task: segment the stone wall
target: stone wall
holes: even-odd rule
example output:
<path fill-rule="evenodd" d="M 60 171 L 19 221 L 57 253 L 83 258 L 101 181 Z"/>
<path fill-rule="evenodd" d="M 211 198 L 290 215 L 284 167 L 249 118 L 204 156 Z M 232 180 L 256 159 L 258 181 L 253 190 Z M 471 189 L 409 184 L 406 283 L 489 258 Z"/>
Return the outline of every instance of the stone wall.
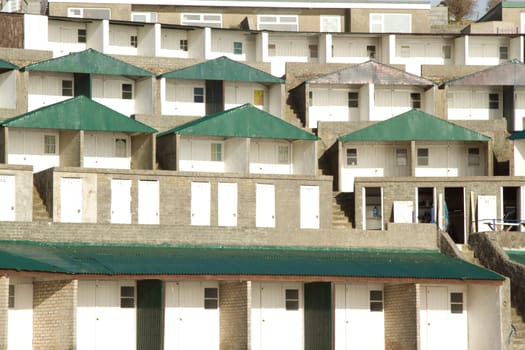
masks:
<path fill-rule="evenodd" d="M 249 322 L 248 311 L 248 289 L 247 282 L 220 282 L 219 300 L 220 318 L 220 350 L 235 350 L 248 349 L 249 345 L 248 326 Z"/>
<path fill-rule="evenodd" d="M 414 284 L 403 284 L 399 285 L 385 285 L 384 290 L 384 306 L 385 328 L 385 349 L 394 350 L 412 350 L 418 348 L 418 317 L 417 313 L 418 309 L 417 286 Z"/>
<path fill-rule="evenodd" d="M 8 349 L 8 306 L 9 284 L 9 278 L 3 275 L 0 279 L 0 349 Z"/>

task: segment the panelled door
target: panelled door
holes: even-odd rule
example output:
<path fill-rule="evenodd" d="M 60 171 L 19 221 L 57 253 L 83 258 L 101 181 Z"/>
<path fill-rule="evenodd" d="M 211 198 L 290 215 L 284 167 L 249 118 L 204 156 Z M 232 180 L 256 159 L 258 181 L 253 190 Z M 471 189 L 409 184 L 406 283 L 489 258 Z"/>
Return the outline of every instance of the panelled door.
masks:
<path fill-rule="evenodd" d="M 268 227 L 270 228 L 275 227 L 275 186 L 272 184 L 256 184 L 256 227 Z"/>
<path fill-rule="evenodd" d="M 15 176 L 0 176 L 0 221 L 14 221 L 16 217 L 15 202 Z"/>
<path fill-rule="evenodd" d="M 209 182 L 191 182 L 191 225 L 210 226 L 211 196 L 211 187 Z"/>
<path fill-rule="evenodd" d="M 61 222 L 72 222 L 77 223 L 82 222 L 82 179 L 78 178 L 61 178 L 60 183 L 61 203 L 60 207 L 61 213 Z"/>
<path fill-rule="evenodd" d="M 218 183 L 218 226 L 237 226 L 238 199 L 237 188 L 237 183 Z"/>
<path fill-rule="evenodd" d="M 131 224 L 131 180 L 113 179 L 111 181 L 111 223 L 118 224 Z"/>
<path fill-rule="evenodd" d="M 306 186 L 302 185 L 304 186 L 300 186 L 300 227 L 306 229 L 319 229 L 319 186 Z"/>
<path fill-rule="evenodd" d="M 138 224 L 159 224 L 159 181 L 155 180 L 140 180 L 138 183 Z"/>

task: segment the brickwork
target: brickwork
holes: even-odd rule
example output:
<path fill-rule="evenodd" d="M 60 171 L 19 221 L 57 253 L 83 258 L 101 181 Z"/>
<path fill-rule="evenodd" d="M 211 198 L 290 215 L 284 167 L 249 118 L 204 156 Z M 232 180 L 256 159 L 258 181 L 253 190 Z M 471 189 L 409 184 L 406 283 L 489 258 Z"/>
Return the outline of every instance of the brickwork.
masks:
<path fill-rule="evenodd" d="M 248 290 L 246 282 L 222 282 L 220 285 L 219 299 L 220 319 L 220 350 L 239 350 L 248 348 Z"/>
<path fill-rule="evenodd" d="M 24 48 L 24 16 L 20 14 L 10 13 L 2 13 L 0 23 L 0 33 L 9 33 L 9 35 L 0 35 L 0 47 L 19 48 Z"/>
<path fill-rule="evenodd" d="M 38 281 L 33 283 L 33 328 L 34 332 L 33 337 L 33 349 L 40 350 L 63 350 L 76 348 L 75 340 L 76 322 L 77 281 Z"/>
<path fill-rule="evenodd" d="M 415 284 L 404 284 L 400 285 L 385 285 L 384 290 L 384 307 L 385 329 L 385 349 L 392 350 L 413 350 L 418 348 L 418 342 L 417 289 Z"/>
<path fill-rule="evenodd" d="M 6 276 L 2 276 L 0 279 L 0 349 L 7 349 L 8 339 L 8 305 L 9 283 L 9 278 Z"/>

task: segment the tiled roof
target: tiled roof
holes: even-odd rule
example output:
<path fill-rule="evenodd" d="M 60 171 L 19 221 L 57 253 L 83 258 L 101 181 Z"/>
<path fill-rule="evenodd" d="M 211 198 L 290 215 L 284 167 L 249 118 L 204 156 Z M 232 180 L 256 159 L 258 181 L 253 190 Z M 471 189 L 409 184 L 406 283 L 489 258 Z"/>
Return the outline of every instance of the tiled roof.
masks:
<path fill-rule="evenodd" d="M 525 86 L 525 65 L 517 60 L 512 60 L 496 66 L 493 66 L 483 70 L 469 74 L 463 77 L 453 79 L 442 84 L 444 85 L 453 86 Z"/>

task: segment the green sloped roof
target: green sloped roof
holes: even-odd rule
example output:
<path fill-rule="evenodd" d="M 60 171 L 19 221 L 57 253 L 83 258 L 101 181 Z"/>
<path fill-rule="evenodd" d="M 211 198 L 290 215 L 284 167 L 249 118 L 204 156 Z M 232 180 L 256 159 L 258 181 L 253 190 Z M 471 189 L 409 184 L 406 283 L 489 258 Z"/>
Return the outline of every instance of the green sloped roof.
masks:
<path fill-rule="evenodd" d="M 473 73 L 447 81 L 442 85 L 455 86 L 525 86 L 525 65 L 518 60 L 514 59 Z"/>
<path fill-rule="evenodd" d="M 207 80 L 236 81 L 242 81 L 264 83 L 284 83 L 283 80 L 263 71 L 254 68 L 248 65 L 235 61 L 223 56 L 213 60 L 209 60 L 204 62 L 180 69 L 162 74 L 161 77 L 168 78 L 188 79 Z"/>
<path fill-rule="evenodd" d="M 520 264 L 525 265 L 525 251 L 521 250 L 508 250 L 504 251 L 506 252 L 510 259 L 511 260 Z"/>
<path fill-rule="evenodd" d="M 37 109 L 15 117 L 4 120 L 0 124 L 0 126 L 22 128 L 38 128 L 70 130 L 109 131 L 122 132 L 156 133 L 157 130 L 124 115 L 92 100 L 84 96 L 79 96 L 70 99 Z"/>
<path fill-rule="evenodd" d="M 19 67 L 11 63 L 4 60 L 0 59 L 0 70 L 14 70 L 19 68 Z"/>
<path fill-rule="evenodd" d="M 168 134 L 179 134 L 209 136 L 232 137 L 260 138 L 302 140 L 318 140 L 317 136 L 284 121 L 250 104 L 245 104 L 225 111 L 203 117 L 184 124 L 172 129 L 159 134 L 158 137 Z"/>
<path fill-rule="evenodd" d="M 459 280 L 504 280 L 502 276 L 486 269 L 459 259 L 443 254 L 436 250 L 397 250 L 335 249 L 264 247 L 215 247 L 160 245 L 104 245 L 64 243 L 41 243 L 25 241 L 0 241 L 0 269 L 7 270 L 50 272 L 73 274 L 136 275 L 240 275 L 255 276 L 259 275 L 290 276 L 320 276 L 394 278 L 444 279 Z"/>
<path fill-rule="evenodd" d="M 452 123 L 415 109 L 413 109 L 395 117 L 382 121 L 370 126 L 337 138 L 340 142 L 351 141 L 435 141 L 489 141 L 490 137 L 484 135 L 477 132 Z"/>
<path fill-rule="evenodd" d="M 525 130 L 522 130 L 522 131 L 514 133 L 508 137 L 508 139 L 513 140 L 521 140 L 525 139 Z"/>
<path fill-rule="evenodd" d="M 155 74 L 110 56 L 99 52 L 93 49 L 88 49 L 83 51 L 39 62 L 23 67 L 24 70 L 33 71 L 43 71 L 92 74 L 116 75 L 127 76 L 152 76 Z"/>

